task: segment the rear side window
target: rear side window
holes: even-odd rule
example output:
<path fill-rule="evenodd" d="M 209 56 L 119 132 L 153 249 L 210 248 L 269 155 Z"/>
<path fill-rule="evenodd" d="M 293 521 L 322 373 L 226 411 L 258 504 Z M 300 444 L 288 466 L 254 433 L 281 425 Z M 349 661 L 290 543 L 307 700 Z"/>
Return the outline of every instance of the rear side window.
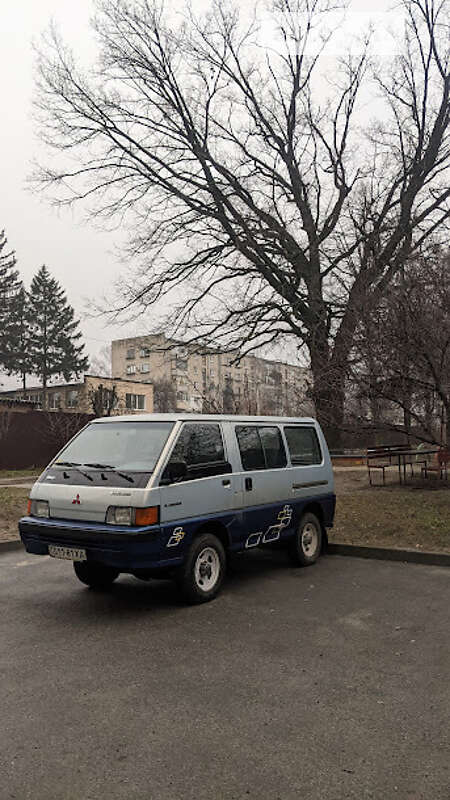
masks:
<path fill-rule="evenodd" d="M 184 425 L 173 450 L 168 465 L 170 469 L 170 462 L 186 462 L 188 473 L 187 480 L 231 472 L 231 467 L 225 460 L 223 441 L 220 426 L 216 424 L 189 424 Z"/>
<path fill-rule="evenodd" d="M 295 465 L 309 465 L 320 464 L 322 460 L 322 456 L 319 443 L 315 429 L 311 427 L 289 427 L 284 427 L 284 431 L 287 442 L 292 464 Z"/>
<path fill-rule="evenodd" d="M 240 451 L 243 469 L 247 471 L 254 470 L 278 468 L 286 466 L 286 455 L 280 431 L 277 427 L 261 426 L 236 426 L 236 435 Z"/>

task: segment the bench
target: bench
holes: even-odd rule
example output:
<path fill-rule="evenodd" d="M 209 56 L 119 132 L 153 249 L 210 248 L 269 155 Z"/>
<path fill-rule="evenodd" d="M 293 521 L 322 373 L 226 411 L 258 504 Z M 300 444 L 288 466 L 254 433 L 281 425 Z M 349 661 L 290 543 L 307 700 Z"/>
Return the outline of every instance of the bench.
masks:
<path fill-rule="evenodd" d="M 369 483 L 372 486 L 372 479 L 371 470 L 381 469 L 383 477 L 383 485 L 385 485 L 385 470 L 392 466 L 397 466 L 391 462 L 392 453 L 392 448 L 380 446 L 374 446 L 376 447 L 367 448 L 366 455 L 366 464 L 368 469 Z M 380 463 L 370 463 L 381 459 L 385 459 Z"/>
<path fill-rule="evenodd" d="M 421 476 L 427 478 L 428 476 L 428 472 L 435 472 L 439 473 L 439 478 L 443 479 L 443 478 L 447 479 L 448 475 L 448 465 L 450 462 L 450 451 L 443 448 L 436 452 L 436 457 L 437 463 L 434 465 L 429 465 L 427 461 L 421 469 Z"/>

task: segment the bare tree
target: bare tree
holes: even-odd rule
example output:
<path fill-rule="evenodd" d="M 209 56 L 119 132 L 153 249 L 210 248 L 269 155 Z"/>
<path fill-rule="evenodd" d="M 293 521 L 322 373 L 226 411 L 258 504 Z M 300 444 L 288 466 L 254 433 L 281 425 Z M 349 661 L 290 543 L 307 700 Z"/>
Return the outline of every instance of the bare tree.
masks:
<path fill-rule="evenodd" d="M 240 21 L 237 9 L 215 1 L 202 19 L 185 10 L 179 25 L 156 0 L 99 0 L 95 29 L 101 45 L 101 68 L 89 79 L 53 30 L 40 53 L 38 108 L 43 139 L 60 155 L 59 163 L 41 169 L 38 180 L 52 190 L 56 203 L 89 202 L 90 213 L 106 220 L 128 222 L 132 229 L 128 254 L 141 262 L 137 274 L 122 281 L 118 311 L 144 312 L 182 287 L 182 301 L 171 312 L 173 334 L 190 331 L 190 342 L 214 341 L 216 345 L 247 353 L 282 336 L 293 337 L 298 346 L 308 348 L 314 381 L 312 393 L 317 415 L 334 447 L 339 445 L 348 362 L 362 305 L 377 305 L 409 255 L 424 250 L 428 241 L 446 237 L 449 212 L 449 29 L 447 0 L 399 0 L 404 16 L 404 49 L 394 58 L 373 66 L 365 46 L 359 55 L 334 59 L 328 97 L 319 93 L 329 38 L 325 25 L 334 25 L 342 0 L 273 0 L 269 17 L 256 17 L 247 25 Z M 362 102 L 369 99 L 361 90 L 374 77 L 379 118 L 362 130 Z"/>
<path fill-rule="evenodd" d="M 94 413 L 97 417 L 110 416 L 118 408 L 119 398 L 116 385 L 108 387 L 100 383 L 96 388 L 88 391 L 88 399 Z"/>
<path fill-rule="evenodd" d="M 47 411 L 41 411 L 42 417 L 45 421 L 45 426 L 42 427 L 42 436 L 45 441 L 50 443 L 55 448 L 55 452 L 59 451 L 62 447 L 92 419 L 92 416 L 84 413 L 71 413 Z"/>
<path fill-rule="evenodd" d="M 377 309 L 372 309 L 357 332 L 351 374 L 358 393 L 368 403 L 372 427 L 397 429 L 434 443 L 447 442 L 448 435 L 446 423 L 450 418 L 450 256 L 437 253 L 433 259 L 417 259 L 393 281 L 390 290 Z"/>
<path fill-rule="evenodd" d="M 153 388 L 154 410 L 161 413 L 165 413 L 176 412 L 177 406 L 176 390 L 173 383 L 169 380 L 164 378 L 159 380 L 153 380 Z"/>
<path fill-rule="evenodd" d="M 111 345 L 105 343 L 94 357 L 90 359 L 89 369 L 91 374 L 101 377 L 112 377 L 111 366 Z"/>

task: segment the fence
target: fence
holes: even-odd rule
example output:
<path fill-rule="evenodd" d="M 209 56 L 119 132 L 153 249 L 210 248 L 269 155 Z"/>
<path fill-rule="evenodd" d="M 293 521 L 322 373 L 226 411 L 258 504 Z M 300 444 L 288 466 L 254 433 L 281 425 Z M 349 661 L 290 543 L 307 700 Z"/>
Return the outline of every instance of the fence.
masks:
<path fill-rule="evenodd" d="M 26 413 L 9 410 L 0 412 L 0 469 L 24 469 L 45 466 L 69 439 L 77 433 L 89 420 L 94 419 L 93 415 L 86 414 L 33 411 Z"/>

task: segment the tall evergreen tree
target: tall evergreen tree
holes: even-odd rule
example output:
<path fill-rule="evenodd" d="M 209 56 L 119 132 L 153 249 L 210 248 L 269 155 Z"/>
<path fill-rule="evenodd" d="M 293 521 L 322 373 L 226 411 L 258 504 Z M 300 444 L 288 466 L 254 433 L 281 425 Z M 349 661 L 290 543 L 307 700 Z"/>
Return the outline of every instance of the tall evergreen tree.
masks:
<path fill-rule="evenodd" d="M 16 260 L 14 252 L 7 249 L 7 240 L 4 231 L 0 231 L 0 366 L 9 372 L 9 366 L 14 352 L 13 339 L 13 324 L 11 316 L 11 308 L 15 298 L 20 288 L 21 284 L 16 266 Z"/>
<path fill-rule="evenodd" d="M 82 335 L 78 328 L 80 322 L 74 319 L 74 309 L 69 305 L 64 291 L 56 280 L 52 277 L 44 264 L 32 280 L 29 296 L 30 353 L 33 372 L 39 377 L 45 390 L 50 379 L 57 376 L 63 376 L 65 380 L 70 380 L 72 376 L 77 376 L 88 367 L 88 358 L 83 354 L 84 344 L 80 342 Z"/>
<path fill-rule="evenodd" d="M 28 299 L 28 294 L 20 281 L 20 287 L 12 299 L 10 306 L 10 328 L 9 347 L 5 366 L 8 373 L 18 375 L 21 377 L 23 389 L 26 389 L 26 378 L 29 373 L 33 371 L 33 367 L 30 352 L 29 304 Z"/>

